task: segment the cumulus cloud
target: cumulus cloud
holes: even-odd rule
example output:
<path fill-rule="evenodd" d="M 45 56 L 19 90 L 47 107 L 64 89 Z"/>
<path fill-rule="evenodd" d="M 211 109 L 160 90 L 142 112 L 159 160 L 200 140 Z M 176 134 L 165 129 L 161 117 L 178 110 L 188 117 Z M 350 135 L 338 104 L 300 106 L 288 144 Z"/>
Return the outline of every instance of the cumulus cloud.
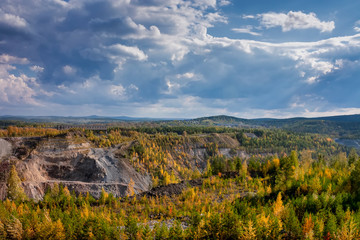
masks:
<path fill-rule="evenodd" d="M 118 56 L 125 56 L 130 57 L 137 60 L 142 61 L 146 60 L 147 59 L 147 55 L 141 50 L 137 47 L 133 46 L 127 46 L 120 44 L 115 44 L 105 48 L 109 50 L 109 53 L 111 57 L 111 58 L 115 58 Z"/>
<path fill-rule="evenodd" d="M 330 32 L 334 30 L 335 26 L 334 21 L 322 21 L 318 19 L 315 13 L 311 13 L 307 14 L 300 11 L 289 11 L 287 14 L 283 13 L 278 13 L 270 12 L 257 15 L 260 20 L 261 25 L 267 28 L 281 27 L 283 32 L 286 32 L 295 29 L 309 29 L 314 28 L 319 30 L 322 32 Z"/>
<path fill-rule="evenodd" d="M 42 107 L 37 112 L 52 113 L 54 106 L 65 114 L 71 113 L 80 114 L 71 110 L 73 106 L 88 114 L 124 114 L 136 116 L 189 117 L 212 114 L 242 114 L 247 112 L 249 116 L 279 114 L 282 110 L 290 111 L 308 108 L 306 94 L 317 92 L 320 97 L 318 102 L 325 102 L 322 109 L 312 109 L 317 112 L 328 111 L 327 107 L 336 102 L 346 105 L 351 100 L 335 99 L 336 87 L 342 92 L 350 91 L 353 96 L 359 96 L 357 88 L 350 87 L 350 77 L 340 76 L 340 72 L 347 70 L 353 76 L 360 76 L 355 56 L 360 54 L 360 35 L 335 37 L 299 42 L 286 41 L 259 31 L 268 28 L 281 27 L 283 31 L 312 28 L 333 34 L 334 22 L 321 20 L 313 13 L 294 12 L 282 13 L 266 13 L 258 15 L 240 15 L 242 21 L 260 20 L 260 28 L 243 24 L 236 27 L 231 15 L 226 16 L 221 7 L 231 4 L 226 0 L 191 1 L 187 0 L 133 0 L 115 1 L 111 0 L 75 1 L 62 1 L 30 0 L 17 5 L 17 1 L 1 1 L 0 28 L 17 29 L 17 34 L 2 34 L 0 41 L 0 60 L 3 70 L 0 90 L 8 95 L 1 100 L 8 112 L 13 112 L 16 108 L 6 107 L 12 102 L 46 103 L 49 107 Z M 258 41 L 246 39 L 249 35 L 256 36 Z M 294 96 L 300 99 L 297 103 Z"/>
<path fill-rule="evenodd" d="M 44 68 L 36 65 L 34 65 L 30 67 L 31 70 L 35 72 L 43 72 Z"/>
<path fill-rule="evenodd" d="M 252 26 L 248 26 L 244 28 L 232 28 L 232 31 L 238 33 L 242 33 L 249 34 L 255 36 L 261 36 L 261 33 L 256 32 L 252 31 Z"/>
<path fill-rule="evenodd" d="M 29 62 L 27 58 L 21 58 L 13 56 L 7 54 L 4 54 L 0 55 L 0 63 L 15 64 L 28 64 Z"/>
<path fill-rule="evenodd" d="M 20 28 L 25 28 L 27 25 L 27 23 L 25 19 L 13 14 L 4 12 L 0 7 L 0 24 L 3 24 L 11 27 Z"/>
<path fill-rule="evenodd" d="M 76 73 L 76 69 L 75 68 L 68 65 L 64 65 L 66 66 L 63 66 L 63 72 L 68 75 L 72 75 Z"/>
<path fill-rule="evenodd" d="M 177 94 L 181 92 L 182 88 L 188 87 L 190 83 L 193 82 L 201 81 L 203 79 L 202 75 L 193 73 L 194 72 L 185 72 L 187 73 L 173 75 L 167 76 L 165 77 L 166 85 L 167 89 L 163 92 L 166 94 L 172 95 L 173 94 Z"/>
<path fill-rule="evenodd" d="M 37 94 L 35 90 L 38 86 L 35 78 L 29 77 L 25 74 L 15 75 L 8 72 L 17 68 L 13 66 L 8 64 L 0 64 L 0 103 L 5 104 L 11 105 L 24 104 L 36 105 L 38 104 L 35 98 Z M 15 57 L 7 56 L 7 59 L 18 59 Z"/>
<path fill-rule="evenodd" d="M 353 29 L 357 32 L 360 32 L 360 20 L 359 20 L 355 22 L 354 27 Z"/>

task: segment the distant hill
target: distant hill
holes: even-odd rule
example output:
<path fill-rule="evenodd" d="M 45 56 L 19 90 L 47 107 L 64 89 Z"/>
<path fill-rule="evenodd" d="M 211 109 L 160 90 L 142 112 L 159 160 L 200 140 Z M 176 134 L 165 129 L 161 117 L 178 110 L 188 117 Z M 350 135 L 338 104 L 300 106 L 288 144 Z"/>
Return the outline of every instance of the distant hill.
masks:
<path fill-rule="evenodd" d="M 201 125 L 224 126 L 263 127 L 270 128 L 274 127 L 296 132 L 304 132 L 325 134 L 341 138 L 360 138 L 360 114 L 352 115 L 334 116 L 314 118 L 300 118 L 278 119 L 267 118 L 259 119 L 246 119 L 223 115 L 199 118 L 193 120 Z"/>
<path fill-rule="evenodd" d="M 46 124 L 50 125 L 61 124 L 119 124 L 151 124 L 151 126 L 218 126 L 229 127 L 252 128 L 264 127 L 267 128 L 280 128 L 291 131 L 326 134 L 338 138 L 360 138 L 360 114 L 348 115 L 311 118 L 299 118 L 277 119 L 269 118 L 251 119 L 239 118 L 231 116 L 223 115 L 204 117 L 192 119 L 177 119 L 155 118 L 138 118 L 123 116 L 116 116 L 112 117 L 92 115 L 92 116 L 77 117 L 47 116 L 0 116 L 0 127 L 5 127 L 11 125 L 23 126 L 35 124 Z"/>

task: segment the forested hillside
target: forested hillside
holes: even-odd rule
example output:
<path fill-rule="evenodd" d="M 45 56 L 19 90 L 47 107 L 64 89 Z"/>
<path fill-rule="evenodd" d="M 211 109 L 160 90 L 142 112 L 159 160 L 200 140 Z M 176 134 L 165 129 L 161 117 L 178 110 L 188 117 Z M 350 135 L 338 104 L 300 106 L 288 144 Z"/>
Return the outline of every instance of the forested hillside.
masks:
<path fill-rule="evenodd" d="M 0 203 L 0 238 L 7 239 L 213 239 L 357 239 L 360 232 L 360 160 L 356 151 L 337 144 L 328 136 L 306 133 L 295 133 L 278 129 L 213 127 L 193 126 L 161 127 L 130 127 L 113 128 L 105 132 L 80 129 L 62 130 L 10 127 L 0 132 L 3 141 L 36 137 L 40 148 L 34 145 L 32 152 L 11 157 L 2 156 L 2 167 L 6 165 L 9 172 L 4 175 L 6 187 L 7 199 Z M 72 151 L 87 144 L 95 151 L 114 152 L 114 157 L 111 161 L 127 162 L 141 175 L 150 174 L 153 189 L 137 194 L 137 179 L 129 179 L 126 192 L 120 198 L 103 188 L 95 198 L 91 193 L 71 191 L 60 180 L 49 184 L 45 194 L 39 202 L 28 198 L 24 190 L 24 168 L 17 168 L 32 160 L 25 154 L 38 158 L 51 150 L 53 142 L 60 142 L 66 151 Z M 56 164 L 64 161 L 57 155 L 50 162 Z"/>

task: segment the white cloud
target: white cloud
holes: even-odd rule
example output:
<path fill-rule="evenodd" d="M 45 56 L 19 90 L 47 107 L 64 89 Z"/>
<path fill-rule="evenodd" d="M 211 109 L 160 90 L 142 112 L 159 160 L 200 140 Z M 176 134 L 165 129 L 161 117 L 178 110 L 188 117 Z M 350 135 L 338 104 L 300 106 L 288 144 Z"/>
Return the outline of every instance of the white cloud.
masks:
<path fill-rule="evenodd" d="M 188 72 L 183 74 L 178 74 L 177 73 L 176 78 L 180 79 L 181 78 L 185 78 L 189 79 L 194 78 L 195 74 L 191 72 Z"/>
<path fill-rule="evenodd" d="M 0 64 L 0 103 L 5 103 L 10 105 L 23 104 L 38 105 L 38 103 L 34 98 L 37 94 L 35 90 L 39 88 L 35 78 L 28 77 L 24 73 L 17 76 L 8 72 L 9 70 L 13 70 L 14 68 L 13 66 L 6 64 Z"/>
<path fill-rule="evenodd" d="M 353 29 L 357 32 L 360 32 L 360 20 L 359 20 L 355 22 L 354 27 Z"/>
<path fill-rule="evenodd" d="M 64 67 L 62 68 L 64 73 L 68 75 L 72 75 L 76 73 L 78 71 L 73 67 L 68 65 L 64 65 L 66 66 L 62 66 Z"/>
<path fill-rule="evenodd" d="M 307 78 L 306 82 L 310 84 L 316 83 L 318 81 L 318 77 L 314 76 Z"/>
<path fill-rule="evenodd" d="M 15 15 L 8 13 L 4 12 L 0 7 L 0 23 L 2 23 L 12 27 L 21 28 L 25 28 L 27 25 L 27 23 L 25 19 Z"/>
<path fill-rule="evenodd" d="M 77 92 L 72 89 L 68 87 L 63 84 L 59 85 L 58 84 L 57 88 L 64 91 L 72 94 L 77 94 L 75 93 Z"/>
<path fill-rule="evenodd" d="M 253 15 L 243 15 L 242 18 L 245 19 L 254 19 L 257 17 Z"/>
<path fill-rule="evenodd" d="M 283 110 L 285 115 L 292 111 L 287 109 L 275 109 L 281 104 L 290 102 L 288 97 L 299 91 L 310 91 L 319 88 L 341 69 L 351 66 L 345 52 L 360 52 L 360 35 L 333 38 L 312 42 L 279 42 L 256 41 L 244 39 L 232 39 L 228 37 L 213 37 L 210 32 L 221 34 L 227 32 L 218 29 L 224 27 L 228 20 L 219 8 L 230 3 L 226 0 L 170 0 L 131 0 L 90 1 L 60 1 L 30 0 L 17 7 L 11 0 L 1 4 L 9 6 L 3 9 L 15 20 L 18 15 L 17 27 L 21 27 L 22 18 L 31 30 L 31 41 L 21 40 L 23 36 L 18 37 L 19 43 L 10 43 L 14 38 L 6 37 L 0 42 L 2 49 L 9 49 L 8 53 L 18 52 L 17 56 L 24 56 L 28 58 L 18 58 L 4 54 L 0 56 L 0 62 L 4 64 L 29 64 L 30 70 L 44 74 L 31 74 L 39 76 L 39 80 L 27 80 L 21 75 L 22 67 L 8 66 L 6 80 L 13 72 L 17 83 L 24 82 L 23 89 L 30 88 L 28 95 L 31 100 L 40 99 L 41 91 L 36 90 L 34 83 L 46 83 L 47 87 L 53 87 L 54 95 L 45 99 L 51 103 L 82 106 L 87 112 L 110 109 L 128 110 L 133 108 L 129 113 L 150 116 L 185 116 L 198 116 L 212 114 L 233 114 L 240 112 L 248 114 L 279 114 Z M 288 13 L 266 13 L 259 15 L 243 15 L 242 17 L 252 23 L 254 19 L 260 21 L 259 29 L 248 25 L 231 29 L 235 32 L 258 36 L 264 28 L 280 27 L 285 31 L 313 28 L 323 32 L 331 32 L 334 28 L 334 21 L 320 21 L 314 13 L 290 12 Z M 293 104 L 292 108 L 308 107 L 300 101 Z M 270 86 L 274 86 L 287 96 L 282 97 Z M 274 112 L 258 107 L 265 108 L 275 108 Z M 244 109 L 245 105 L 256 110 Z M 207 30 L 215 26 L 214 32 Z M 47 23 L 41 19 L 50 19 Z M 38 49 L 44 50 L 39 54 Z"/>
<path fill-rule="evenodd" d="M 131 90 L 133 90 L 137 91 L 140 89 L 134 84 L 130 84 L 128 88 Z"/>
<path fill-rule="evenodd" d="M 272 12 L 260 14 L 256 15 L 260 20 L 261 25 L 265 26 L 267 28 L 271 28 L 281 26 L 283 33 L 294 29 L 309 29 L 313 28 L 318 29 L 322 32 L 331 32 L 335 27 L 334 21 L 320 21 L 317 17 L 315 13 L 311 13 L 307 14 L 300 11 L 295 12 L 290 10 L 287 14 L 283 13 L 276 13 Z"/>
<path fill-rule="evenodd" d="M 124 56 L 124 55 L 140 61 L 144 61 L 147 60 L 148 56 L 141 50 L 138 47 L 134 46 L 128 46 L 120 44 L 115 44 L 108 47 L 105 47 L 109 50 L 111 50 L 109 52 L 112 58 L 117 58 L 117 56 Z"/>
<path fill-rule="evenodd" d="M 232 28 L 231 30 L 234 32 L 238 33 L 242 33 L 249 34 L 255 36 L 261 36 L 261 34 L 257 32 L 253 32 L 250 27 L 245 27 L 247 28 Z"/>
<path fill-rule="evenodd" d="M 173 75 L 167 76 L 165 78 L 167 89 L 162 93 L 171 95 L 172 94 L 179 93 L 183 87 L 186 87 L 191 82 L 201 81 L 203 79 L 202 75 L 193 73 L 194 72 L 185 72 L 187 73 Z"/>
<path fill-rule="evenodd" d="M 0 54 L 0 63 L 13 64 L 28 64 L 29 62 L 27 58 L 20 58 L 6 54 L 2 54 L 1 56 Z"/>
<path fill-rule="evenodd" d="M 43 72 L 44 70 L 44 68 L 36 65 L 34 65 L 30 67 L 30 71 L 31 70 L 35 72 Z"/>
<path fill-rule="evenodd" d="M 218 4 L 221 6 L 226 6 L 231 4 L 232 3 L 228 0 L 220 0 Z"/>
<path fill-rule="evenodd" d="M 252 40 L 221 38 L 209 37 L 205 39 L 203 45 L 221 48 L 233 48 L 239 51 L 242 51 L 248 54 L 252 54 L 259 53 L 259 50 L 269 55 L 281 57 L 286 57 L 295 62 L 294 67 L 299 70 L 299 74 L 306 76 L 305 82 L 314 83 L 318 81 L 320 77 L 330 73 L 340 68 L 341 65 L 338 58 L 329 57 L 341 51 L 341 52 L 354 51 L 350 49 L 359 49 L 360 43 L 360 34 L 355 35 L 351 36 L 336 37 L 313 42 L 294 42 L 272 43 Z"/>
<path fill-rule="evenodd" d="M 124 98 L 125 96 L 126 91 L 124 87 L 120 84 L 118 85 L 111 85 L 110 88 L 110 92 L 111 94 L 121 98 Z"/>

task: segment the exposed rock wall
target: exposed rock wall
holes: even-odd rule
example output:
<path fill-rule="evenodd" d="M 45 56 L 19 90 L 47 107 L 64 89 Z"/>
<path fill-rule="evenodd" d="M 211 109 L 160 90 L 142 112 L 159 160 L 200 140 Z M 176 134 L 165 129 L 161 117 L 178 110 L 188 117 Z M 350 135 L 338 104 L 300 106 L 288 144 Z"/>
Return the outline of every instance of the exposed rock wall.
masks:
<path fill-rule="evenodd" d="M 8 151 L 8 142 L 11 146 L 12 155 L 8 159 L 10 160 L 3 160 L 0 165 L 5 169 L 3 178 L 0 175 L 0 198 L 4 199 L 6 191 L 6 172 L 9 167 L 9 161 L 16 162 L 17 169 L 22 180 L 25 191 L 30 198 L 37 199 L 41 199 L 47 188 L 55 183 L 61 183 L 77 193 L 84 193 L 88 192 L 97 198 L 100 194 L 102 188 L 117 197 L 126 195 L 130 179 L 134 180 L 134 184 L 133 188 L 136 194 L 151 189 L 151 179 L 149 175 L 137 173 L 126 158 L 116 158 L 114 152 L 122 146 L 104 149 L 92 148 L 88 142 L 75 143 L 74 141 L 60 137 L 58 138 L 19 138 L 1 139 L 3 143 L 6 142 L 1 148 L 2 152 Z"/>
<path fill-rule="evenodd" d="M 11 143 L 3 139 L 0 139 L 0 162 L 3 158 L 4 159 L 10 156 L 12 151 L 12 147 Z"/>
<path fill-rule="evenodd" d="M 144 171 L 136 171 L 127 158 L 129 150 L 137 143 L 133 140 L 110 148 L 94 148 L 86 140 L 69 135 L 50 138 L 45 137 L 11 138 L 0 139 L 0 199 L 4 199 L 6 195 L 6 180 L 11 164 L 15 163 L 26 193 L 30 198 L 41 199 L 45 193 L 46 189 L 56 183 L 61 183 L 77 193 L 89 193 L 98 199 L 102 188 L 117 197 L 124 196 L 128 193 L 130 180 L 134 182 L 132 189 L 135 193 L 139 193 L 150 190 L 152 184 L 151 177 Z M 181 145 L 167 149 L 168 158 L 181 164 L 189 169 L 197 169 L 202 170 L 206 168 L 206 161 L 209 157 L 205 145 L 211 143 L 216 143 L 219 147 L 219 154 L 229 157 L 237 156 L 244 158 L 250 157 L 243 151 L 238 150 L 239 142 L 234 138 L 225 134 L 201 134 L 188 139 Z"/>

